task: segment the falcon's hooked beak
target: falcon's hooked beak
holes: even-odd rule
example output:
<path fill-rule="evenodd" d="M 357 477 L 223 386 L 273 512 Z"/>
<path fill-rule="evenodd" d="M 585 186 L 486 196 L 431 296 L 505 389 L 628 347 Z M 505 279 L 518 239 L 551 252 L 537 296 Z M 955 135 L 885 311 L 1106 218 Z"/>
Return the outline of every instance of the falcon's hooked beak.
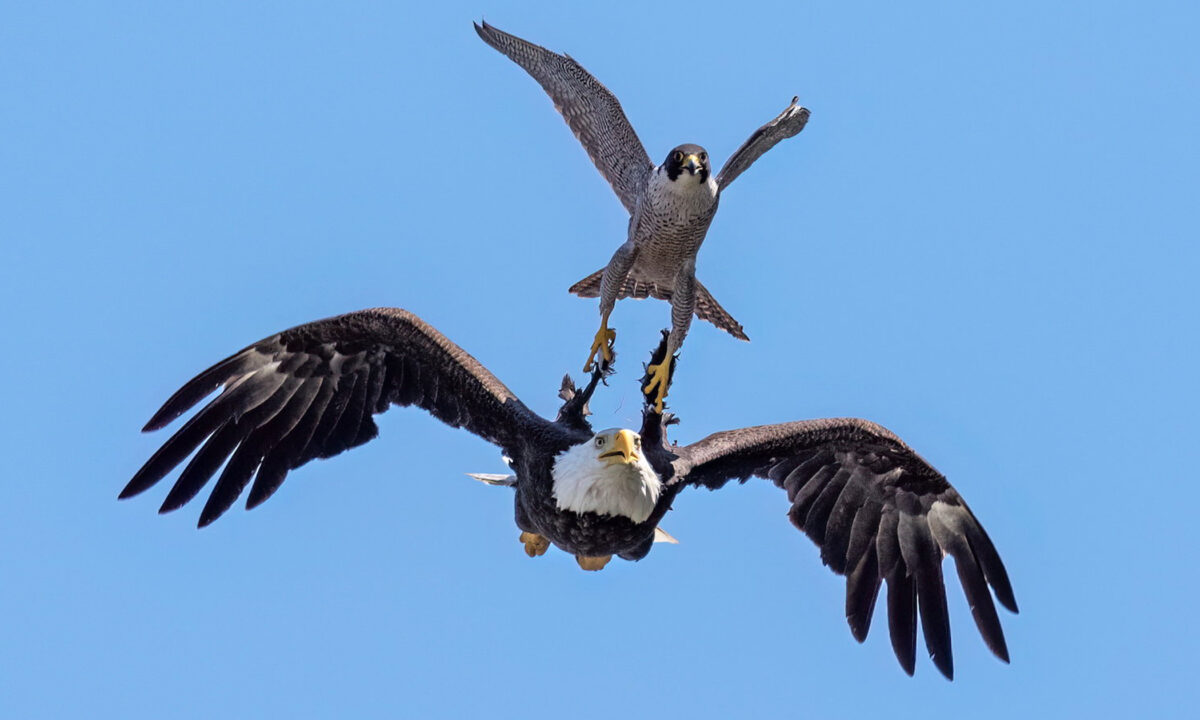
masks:
<path fill-rule="evenodd" d="M 693 153 L 685 156 L 683 165 L 693 176 L 703 169 L 703 163 L 698 154 Z"/>
<path fill-rule="evenodd" d="M 640 459 L 641 438 L 635 433 L 627 429 L 622 429 L 609 436 L 601 449 L 605 450 L 596 458 L 610 465 L 621 464 L 633 464 Z"/>

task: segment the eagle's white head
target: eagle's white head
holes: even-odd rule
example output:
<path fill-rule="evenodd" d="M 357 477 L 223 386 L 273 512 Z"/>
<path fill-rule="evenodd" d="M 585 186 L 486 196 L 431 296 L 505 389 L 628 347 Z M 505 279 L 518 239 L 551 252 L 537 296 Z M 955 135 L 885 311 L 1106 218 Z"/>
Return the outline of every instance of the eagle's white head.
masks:
<path fill-rule="evenodd" d="M 573 446 L 556 457 L 552 470 L 553 490 L 558 509 L 579 512 L 592 512 L 603 515 L 620 515 L 640 524 L 649 517 L 657 503 L 663 486 L 661 481 L 642 453 L 640 435 L 628 429 L 608 429 L 597 432 L 588 442 Z"/>

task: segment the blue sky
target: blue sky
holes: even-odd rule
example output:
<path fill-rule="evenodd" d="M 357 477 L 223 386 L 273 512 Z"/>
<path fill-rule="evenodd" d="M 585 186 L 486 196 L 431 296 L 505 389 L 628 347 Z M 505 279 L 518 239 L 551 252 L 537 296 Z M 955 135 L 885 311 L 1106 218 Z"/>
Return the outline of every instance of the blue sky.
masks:
<path fill-rule="evenodd" d="M 1200 81 L 1196 10 L 1190 3 L 936 4 L 909 6 L 791 2 L 740 10 L 734 3 L 569 6 L 556 3 L 389 3 L 149 3 L 7 5 L 0 13 L 0 293 L 8 351 L 0 355 L 7 411 L 0 419 L 7 466 L 0 489 L 0 702 L 11 717 L 621 717 L 1186 716 L 1195 703 L 1197 544 L 1191 511 L 1200 501 L 1195 478 Z M 626 215 L 534 81 L 474 36 L 479 17 L 579 60 L 617 94 L 654 160 L 682 141 L 703 143 L 718 162 L 797 94 L 814 114 L 805 132 L 772 150 L 730 188 L 699 257 L 698 275 L 753 338 L 745 345 L 699 322 L 689 336 L 670 401 L 683 420 L 673 437 L 687 443 L 719 429 L 813 417 L 859 415 L 889 426 L 952 480 L 988 530 L 1008 566 L 1022 614 L 1002 615 L 1013 664 L 994 661 L 978 637 L 957 584 L 949 590 L 957 679 L 947 684 L 920 650 L 914 679 L 897 667 L 880 614 L 864 647 L 854 642 L 843 619 L 843 581 L 821 566 L 815 546 L 788 524 L 784 494 L 766 482 L 682 494 L 663 525 L 682 542 L 589 575 L 560 551 L 530 561 L 518 545 L 509 492 L 471 482 L 463 472 L 503 470 L 494 447 L 409 409 L 386 414 L 376 443 L 294 472 L 269 503 L 196 531 L 199 503 L 159 518 L 165 487 L 118 504 L 117 491 L 167 435 L 137 432 L 162 401 L 195 372 L 260 337 L 309 320 L 381 304 L 413 309 L 478 358 L 538 412 L 553 414 L 561 374 L 580 369 L 597 309 L 564 289 L 604 264 L 623 236 Z M 622 302 L 616 310 L 620 372 L 593 404 L 599 428 L 636 422 L 640 366 L 669 315 L 664 303 Z"/>

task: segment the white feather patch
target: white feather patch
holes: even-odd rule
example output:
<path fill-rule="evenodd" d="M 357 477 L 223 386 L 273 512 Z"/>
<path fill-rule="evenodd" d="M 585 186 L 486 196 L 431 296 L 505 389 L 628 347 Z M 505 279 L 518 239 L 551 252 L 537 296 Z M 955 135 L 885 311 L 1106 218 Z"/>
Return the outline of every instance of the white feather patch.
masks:
<path fill-rule="evenodd" d="M 498 486 L 514 486 L 516 483 L 516 476 L 511 474 L 477 473 L 466 473 L 466 475 L 474 479 L 489 485 Z"/>
<path fill-rule="evenodd" d="M 591 441 L 572 447 L 557 457 L 552 470 L 554 494 L 558 509 L 579 512 L 592 512 L 602 515 L 620 515 L 638 523 L 643 522 L 652 514 L 661 493 L 663 484 L 643 456 L 632 464 L 608 464 L 598 458 L 600 452 Z"/>
<path fill-rule="evenodd" d="M 719 189 L 714 176 L 710 172 L 704 183 L 700 182 L 700 176 L 682 171 L 673 182 L 664 167 L 659 166 L 648 180 L 647 195 L 653 204 L 668 207 L 680 206 L 697 212 L 707 210 L 716 199 Z"/>

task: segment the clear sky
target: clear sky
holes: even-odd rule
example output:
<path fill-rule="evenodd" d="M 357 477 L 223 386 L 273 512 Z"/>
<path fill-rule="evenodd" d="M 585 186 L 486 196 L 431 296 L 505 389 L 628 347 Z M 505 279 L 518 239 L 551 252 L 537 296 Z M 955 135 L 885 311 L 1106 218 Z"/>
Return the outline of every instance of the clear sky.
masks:
<path fill-rule="evenodd" d="M 1200 28 L 1194 3 L 757 3 L 493 3 L 8 3 L 0 13 L 0 214 L 4 479 L 0 489 L 0 715 L 16 718 L 247 717 L 1185 717 L 1197 705 L 1197 356 Z M 597 319 L 595 303 L 568 296 L 567 286 L 603 265 L 623 238 L 627 216 L 536 83 L 471 31 L 478 18 L 577 58 L 618 96 L 655 162 L 678 142 L 703 143 L 718 162 L 797 94 L 813 114 L 807 130 L 773 149 L 729 189 L 699 257 L 698 275 L 753 338 L 742 344 L 701 322 L 692 326 L 671 397 L 681 443 L 724 428 L 816 417 L 858 415 L 887 425 L 950 478 L 984 524 L 1008 566 L 1022 614 L 1002 614 L 1013 664 L 998 663 L 980 641 L 956 580 L 949 589 L 957 679 L 947 684 L 919 647 L 916 677 L 905 677 L 890 651 L 883 612 L 860 647 L 843 621 L 844 582 L 821 565 L 815 546 L 787 523 L 785 495 L 766 481 L 682 494 L 663 524 L 681 543 L 591 575 L 558 550 L 531 561 L 518 545 L 510 491 L 477 484 L 462 473 L 503 471 L 496 448 L 408 408 L 382 415 L 379 441 L 295 472 L 267 504 L 196 531 L 200 503 L 160 518 L 165 485 L 124 503 L 115 495 L 168 434 L 140 435 L 140 426 L 185 379 L 242 346 L 294 324 L 370 306 L 395 305 L 415 311 L 477 357 L 539 413 L 554 414 L 562 373 L 578 373 Z M 592 403 L 598 428 L 636 423 L 640 366 L 669 317 L 665 303 L 623 301 L 615 311 L 620 371 Z"/>

